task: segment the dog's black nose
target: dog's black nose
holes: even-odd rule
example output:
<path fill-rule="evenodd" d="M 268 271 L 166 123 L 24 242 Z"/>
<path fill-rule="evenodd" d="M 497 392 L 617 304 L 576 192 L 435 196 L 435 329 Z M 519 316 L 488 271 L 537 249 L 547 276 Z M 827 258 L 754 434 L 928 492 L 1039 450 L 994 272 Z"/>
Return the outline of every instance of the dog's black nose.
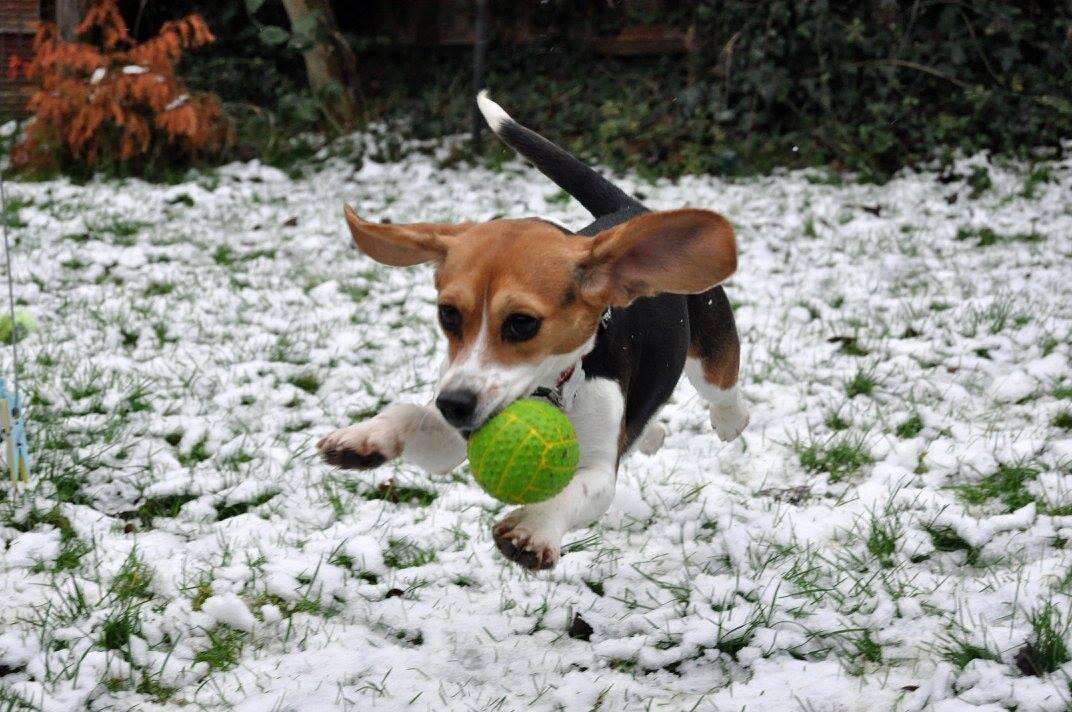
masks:
<path fill-rule="evenodd" d="M 451 390 L 440 393 L 435 402 L 437 407 L 448 423 L 459 428 L 469 424 L 476 408 L 478 398 L 475 392 L 468 390 Z"/>

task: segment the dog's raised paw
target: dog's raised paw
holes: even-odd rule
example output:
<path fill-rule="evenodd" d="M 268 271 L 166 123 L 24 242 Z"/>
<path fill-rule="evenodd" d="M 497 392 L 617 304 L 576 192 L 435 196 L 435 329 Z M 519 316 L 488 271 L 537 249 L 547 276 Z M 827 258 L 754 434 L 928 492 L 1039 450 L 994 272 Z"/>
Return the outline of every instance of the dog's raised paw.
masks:
<path fill-rule="evenodd" d="M 512 514 L 493 527 L 493 535 L 497 548 L 508 559 L 529 570 L 546 570 L 554 567 L 561 556 L 561 537 L 550 535 L 526 523 L 523 517 L 516 517 Z"/>
<path fill-rule="evenodd" d="M 378 424 L 373 419 L 355 426 L 339 429 L 320 440 L 317 445 L 317 449 L 325 463 L 343 469 L 372 469 L 401 454 L 402 446 L 400 439 Z"/>
<path fill-rule="evenodd" d="M 365 454 L 345 449 L 325 449 L 321 451 L 321 456 L 325 463 L 341 469 L 371 469 L 383 464 L 387 458 L 381 454 L 376 452 Z"/>

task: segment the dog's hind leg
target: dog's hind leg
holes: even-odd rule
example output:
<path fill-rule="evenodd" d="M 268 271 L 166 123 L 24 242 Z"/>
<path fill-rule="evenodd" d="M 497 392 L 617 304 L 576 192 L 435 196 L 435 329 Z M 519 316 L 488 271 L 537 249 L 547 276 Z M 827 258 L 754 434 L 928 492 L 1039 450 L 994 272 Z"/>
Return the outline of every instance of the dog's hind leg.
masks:
<path fill-rule="evenodd" d="M 691 383 L 708 405 L 712 426 L 722 441 L 734 440 L 749 423 L 749 414 L 741 402 L 737 386 L 740 360 L 740 344 L 730 304 L 722 287 L 717 286 L 705 292 L 688 296 L 688 309 L 690 324 L 690 346 L 684 370 Z"/>

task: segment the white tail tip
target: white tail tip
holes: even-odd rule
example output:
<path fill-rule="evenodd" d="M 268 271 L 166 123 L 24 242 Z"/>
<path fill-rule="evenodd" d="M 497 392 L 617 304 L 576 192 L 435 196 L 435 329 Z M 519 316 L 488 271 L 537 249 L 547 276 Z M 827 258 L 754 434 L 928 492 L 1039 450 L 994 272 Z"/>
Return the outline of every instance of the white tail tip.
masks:
<path fill-rule="evenodd" d="M 477 97 L 477 104 L 487 123 L 494 132 L 498 132 L 507 122 L 512 120 L 510 116 L 495 102 L 490 98 L 486 89 L 480 91 Z"/>

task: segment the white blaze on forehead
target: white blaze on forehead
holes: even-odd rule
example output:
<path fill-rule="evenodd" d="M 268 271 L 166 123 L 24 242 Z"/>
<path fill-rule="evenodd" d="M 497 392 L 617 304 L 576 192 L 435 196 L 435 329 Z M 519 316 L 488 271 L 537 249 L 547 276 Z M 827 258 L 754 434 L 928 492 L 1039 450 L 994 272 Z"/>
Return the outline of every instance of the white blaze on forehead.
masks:
<path fill-rule="evenodd" d="M 447 364 L 439 382 L 436 394 L 451 390 L 469 390 L 477 395 L 477 404 L 473 419 L 474 424 L 479 425 L 501 408 L 541 386 L 553 387 L 560 373 L 578 362 L 594 345 L 594 335 L 576 350 L 566 354 L 548 355 L 538 361 L 509 365 L 498 363 L 491 358 L 489 346 L 495 336 L 490 332 L 493 327 L 485 312 L 475 341 L 463 349 L 452 363 Z"/>

